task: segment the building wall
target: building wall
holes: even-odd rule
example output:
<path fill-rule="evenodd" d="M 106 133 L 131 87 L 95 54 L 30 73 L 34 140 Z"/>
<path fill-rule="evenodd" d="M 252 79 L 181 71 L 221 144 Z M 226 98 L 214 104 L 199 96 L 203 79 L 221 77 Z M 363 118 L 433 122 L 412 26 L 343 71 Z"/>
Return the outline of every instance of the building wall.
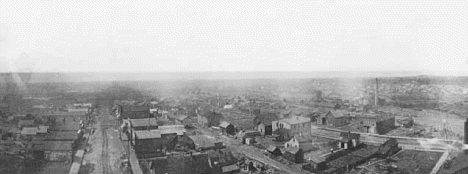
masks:
<path fill-rule="evenodd" d="M 376 133 L 380 134 L 384 134 L 394 129 L 395 129 L 395 117 L 392 117 L 386 120 L 382 121 L 376 123 L 377 132 Z"/>
<path fill-rule="evenodd" d="M 46 160 L 51 161 L 71 161 L 72 159 L 72 152 L 71 150 L 69 151 L 46 151 L 44 152 L 45 158 Z"/>
<path fill-rule="evenodd" d="M 291 125 L 290 124 L 291 129 L 291 133 L 294 135 L 309 135 L 311 132 L 311 122 L 305 122 L 307 123 L 302 123 Z"/>
<path fill-rule="evenodd" d="M 207 126 L 208 122 L 207 118 L 200 115 L 198 115 L 198 125 L 203 127 Z"/>
<path fill-rule="evenodd" d="M 265 125 L 262 123 L 260 123 L 257 127 L 257 131 L 260 132 L 261 135 L 265 135 Z"/>

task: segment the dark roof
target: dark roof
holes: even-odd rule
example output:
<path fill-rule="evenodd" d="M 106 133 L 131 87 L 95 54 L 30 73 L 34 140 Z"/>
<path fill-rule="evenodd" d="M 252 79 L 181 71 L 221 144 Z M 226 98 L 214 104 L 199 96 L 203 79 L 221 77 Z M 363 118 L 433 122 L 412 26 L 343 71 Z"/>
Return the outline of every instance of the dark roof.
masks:
<path fill-rule="evenodd" d="M 72 131 L 52 131 L 46 136 L 46 140 L 74 140 L 78 138 L 78 132 Z"/>
<path fill-rule="evenodd" d="M 360 134 L 347 132 L 341 132 L 340 135 L 340 141 L 342 142 L 346 142 L 353 139 L 357 139 L 357 141 L 360 137 Z"/>
<path fill-rule="evenodd" d="M 218 165 L 224 166 L 231 165 L 237 163 L 237 160 L 229 150 L 221 150 L 217 151 L 208 151 L 208 153 L 207 153 L 209 158 L 212 163 L 213 166 L 214 164 L 214 162 L 218 162 Z"/>
<path fill-rule="evenodd" d="M 262 113 L 256 117 L 254 119 L 254 124 L 257 125 L 261 123 L 265 124 L 266 125 L 271 125 L 273 121 L 279 120 L 278 116 L 277 115 L 277 114 L 270 112 L 266 112 L 268 113 Z"/>
<path fill-rule="evenodd" d="M 270 146 L 266 149 L 271 152 L 272 152 L 277 149 L 279 148 L 273 145 L 268 145 Z"/>
<path fill-rule="evenodd" d="M 198 174 L 210 173 L 210 167 L 208 161 L 208 155 L 206 154 L 195 154 L 191 156 L 179 156 L 177 155 L 173 157 L 163 158 L 153 160 L 153 162 L 151 168 L 157 168 L 157 170 L 153 170 L 158 174 L 164 174 L 168 173 L 181 174 L 189 173 Z"/>
<path fill-rule="evenodd" d="M 39 144 L 37 144 L 32 147 L 36 150 L 42 150 L 59 151 L 69 151 L 73 150 L 73 141 L 44 141 Z"/>
<path fill-rule="evenodd" d="M 121 116 L 123 118 L 137 119 L 140 118 L 149 118 L 151 115 L 149 109 L 145 110 L 139 111 L 122 111 Z"/>
<path fill-rule="evenodd" d="M 152 126 L 157 126 L 158 124 L 157 125 L 157 120 L 154 118 L 140 118 L 138 119 L 130 119 L 130 121 L 133 127 L 137 127 Z"/>
<path fill-rule="evenodd" d="M 386 153 L 390 150 L 395 147 L 398 147 L 398 143 L 397 139 L 393 138 L 391 138 L 388 140 L 381 146 L 379 151 L 381 152 L 379 153 Z"/>

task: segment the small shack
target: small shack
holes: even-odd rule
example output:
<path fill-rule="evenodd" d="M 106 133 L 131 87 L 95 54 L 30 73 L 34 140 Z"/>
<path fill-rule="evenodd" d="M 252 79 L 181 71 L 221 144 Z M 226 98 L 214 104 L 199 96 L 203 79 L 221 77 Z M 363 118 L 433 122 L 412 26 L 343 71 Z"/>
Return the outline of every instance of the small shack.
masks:
<path fill-rule="evenodd" d="M 354 148 L 358 146 L 359 144 L 360 134 L 348 132 L 342 132 L 341 134 L 340 132 L 339 148 L 346 149 L 350 148 Z"/>
<path fill-rule="evenodd" d="M 298 148 L 290 147 L 292 148 L 287 148 L 283 154 L 283 157 L 295 163 L 302 163 L 304 160 L 304 154 L 302 149 Z"/>
<path fill-rule="evenodd" d="M 235 129 L 234 125 L 231 124 L 225 121 L 223 121 L 219 126 L 221 129 L 223 133 L 223 134 L 234 135 L 235 135 Z"/>
<path fill-rule="evenodd" d="M 269 148 L 268 146 L 267 151 L 271 154 L 275 156 L 280 156 L 282 155 L 281 151 L 278 147 L 273 145 L 269 145 Z"/>

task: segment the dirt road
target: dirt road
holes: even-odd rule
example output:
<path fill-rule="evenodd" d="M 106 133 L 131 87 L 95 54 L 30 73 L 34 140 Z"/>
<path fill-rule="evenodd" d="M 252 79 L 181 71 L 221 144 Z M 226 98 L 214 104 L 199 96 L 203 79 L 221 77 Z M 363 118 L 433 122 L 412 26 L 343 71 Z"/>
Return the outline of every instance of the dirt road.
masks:
<path fill-rule="evenodd" d="M 94 132 L 90 137 L 89 143 L 90 145 L 90 152 L 85 154 L 84 163 L 90 166 L 90 171 L 83 173 L 102 174 L 118 174 L 122 173 L 120 169 L 120 158 L 125 151 L 121 142 L 118 137 L 118 120 L 111 116 L 107 108 L 99 109 L 99 113 L 96 117 L 96 124 L 93 125 Z"/>
<path fill-rule="evenodd" d="M 213 136 L 217 139 L 221 139 L 224 145 L 225 145 L 230 149 L 236 152 L 241 153 L 250 158 L 259 161 L 282 171 L 289 174 L 299 174 L 304 173 L 306 172 L 297 171 L 286 165 L 274 160 L 263 154 L 263 152 L 259 149 L 255 147 L 251 146 L 244 145 L 235 139 L 227 137 L 223 135 L 219 136 L 220 135 L 216 135 L 205 129 L 199 128 L 198 130 L 202 131 L 205 135 Z"/>

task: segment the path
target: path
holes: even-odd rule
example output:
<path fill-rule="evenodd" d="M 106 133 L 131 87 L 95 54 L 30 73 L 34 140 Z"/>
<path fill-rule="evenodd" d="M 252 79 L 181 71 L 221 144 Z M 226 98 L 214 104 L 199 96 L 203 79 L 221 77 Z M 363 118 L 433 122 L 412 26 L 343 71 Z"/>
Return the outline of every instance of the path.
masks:
<path fill-rule="evenodd" d="M 446 161 L 448 156 L 449 156 L 449 152 L 448 151 L 446 152 L 440 157 L 438 162 L 436 164 L 432 170 L 430 174 L 437 174 L 440 168 L 445 162 Z"/>
<path fill-rule="evenodd" d="M 304 172 L 302 172 L 291 169 L 291 167 L 274 160 L 263 154 L 263 152 L 259 149 L 255 147 L 251 146 L 244 145 L 234 139 L 227 137 L 223 135 L 222 136 L 216 135 L 202 128 L 198 128 L 198 130 L 200 130 L 206 135 L 210 135 L 218 138 L 222 140 L 223 144 L 231 149 L 236 152 L 241 153 L 250 158 L 268 165 L 277 169 L 285 172 L 289 174 L 300 174 Z"/>

